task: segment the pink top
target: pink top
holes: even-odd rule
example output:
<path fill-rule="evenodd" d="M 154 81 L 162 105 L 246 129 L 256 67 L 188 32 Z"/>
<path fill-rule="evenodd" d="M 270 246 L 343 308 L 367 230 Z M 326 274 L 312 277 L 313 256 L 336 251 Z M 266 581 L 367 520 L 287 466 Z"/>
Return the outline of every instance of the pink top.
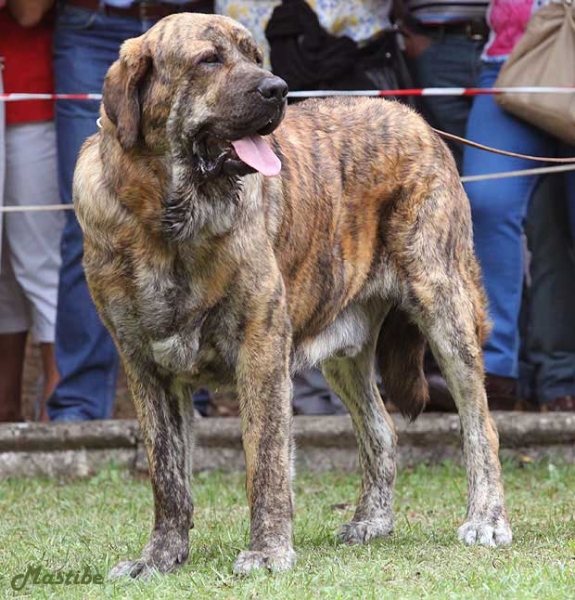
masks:
<path fill-rule="evenodd" d="M 482 57 L 487 60 L 505 59 L 511 52 L 525 31 L 527 24 L 533 13 L 548 3 L 550 0 L 491 0 L 488 10 L 487 17 L 491 32 Z"/>

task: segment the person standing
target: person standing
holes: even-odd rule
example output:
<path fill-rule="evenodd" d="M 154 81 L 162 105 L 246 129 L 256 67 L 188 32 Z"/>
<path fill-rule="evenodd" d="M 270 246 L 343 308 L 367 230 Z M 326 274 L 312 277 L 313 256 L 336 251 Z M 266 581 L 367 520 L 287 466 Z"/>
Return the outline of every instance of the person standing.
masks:
<path fill-rule="evenodd" d="M 517 380 L 519 372 L 519 320 L 524 274 L 523 234 L 525 216 L 539 178 L 533 175 L 468 183 L 465 187 L 471 203 L 476 251 L 482 268 L 493 324 L 493 330 L 484 348 L 487 390 L 491 408 L 511 409 L 517 401 Z M 571 176 L 567 181 L 567 193 L 561 197 L 551 196 L 534 206 L 536 218 L 528 227 L 531 245 L 545 243 L 543 252 L 536 250 L 532 272 L 535 291 L 543 301 L 538 303 L 544 313 L 532 314 L 530 319 L 540 319 L 540 326 L 532 331 L 531 352 L 536 351 L 540 380 L 536 386 L 545 410 L 575 410 L 575 319 L 573 315 L 573 260 L 565 260 L 568 251 L 567 208 L 561 209 L 559 204 L 575 198 L 574 180 Z M 493 95 L 482 95 L 475 98 L 469 119 L 466 137 L 476 142 L 508 151 L 539 156 L 553 156 L 566 151 L 572 155 L 575 150 L 562 148 L 561 142 L 549 134 L 503 110 L 495 101 Z M 494 86 L 502 66 L 525 31 L 532 14 L 548 3 L 543 0 L 492 0 L 488 13 L 491 34 L 482 56 L 483 63 L 478 86 L 488 88 Z M 519 158 L 502 156 L 466 146 L 462 170 L 465 176 L 526 169 L 545 165 Z"/>
<path fill-rule="evenodd" d="M 39 343 L 43 370 L 43 385 L 37 417 L 47 421 L 45 402 L 57 383 L 58 377 L 54 355 L 54 343 L 58 280 L 60 261 L 59 245 L 64 216 L 60 211 L 19 212 L 0 213 L 0 422 L 22 420 L 21 389 L 24 360 L 28 333 L 32 330 L 35 341 Z M 0 102 L 0 206 L 13 207 L 59 203 L 53 102 L 49 101 L 20 101 L 8 103 Z M 8 0 L 7 4 L 0 3 L 0 91 L 27 93 L 51 92 L 53 88 L 52 65 L 52 0 Z"/>
<path fill-rule="evenodd" d="M 525 232 L 530 252 L 529 261 L 529 284 L 526 288 L 523 317 L 520 321 L 521 346 L 519 374 L 519 396 L 539 405 L 542 411 L 566 410 L 575 412 L 575 313 L 573 309 L 575 296 L 575 254 L 574 250 L 575 228 L 571 220 L 575 212 L 575 187 L 572 173 L 567 178 L 562 174 L 545 176 L 534 192 L 530 201 L 525 221 Z"/>
<path fill-rule="evenodd" d="M 481 53 L 487 39 L 488 30 L 485 18 L 489 0 L 478 1 L 464 0 L 439 0 L 432 2 L 425 0 L 408 0 L 404 2 L 395 2 L 396 10 L 400 10 L 400 28 L 405 38 L 405 51 L 416 87 L 475 87 L 479 73 Z M 458 136 L 464 136 L 472 101 L 471 97 L 457 96 L 426 96 L 421 99 L 421 107 L 425 117 L 433 126 Z M 448 141 L 459 169 L 462 163 L 463 151 L 461 144 Z"/>
<path fill-rule="evenodd" d="M 83 248 L 82 233 L 73 211 L 68 211 L 62 239 L 61 251 L 62 259 L 56 329 L 56 357 L 61 380 L 48 402 L 50 418 L 56 421 L 103 419 L 111 416 L 115 394 L 119 363 L 118 355 L 112 339 L 100 320 L 89 293 L 82 265 Z M 136 2 L 129 0 L 64 0 L 58 5 L 54 51 L 55 84 L 57 93 L 100 93 L 105 75 L 111 64 L 117 59 L 120 46 L 126 39 L 140 36 L 161 18 L 177 12 L 213 12 L 212 2 L 206 0 L 182 1 L 175 0 Z M 96 132 L 99 103 L 94 101 L 59 101 L 56 106 L 59 178 L 62 203 L 72 204 L 72 181 L 77 155 L 85 139 Z"/>

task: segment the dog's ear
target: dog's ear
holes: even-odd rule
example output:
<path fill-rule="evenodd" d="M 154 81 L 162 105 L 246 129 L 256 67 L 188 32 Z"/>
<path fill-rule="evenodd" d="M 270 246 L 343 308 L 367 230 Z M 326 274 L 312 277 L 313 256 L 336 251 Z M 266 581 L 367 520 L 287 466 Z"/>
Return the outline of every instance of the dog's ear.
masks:
<path fill-rule="evenodd" d="M 152 58 L 150 52 L 146 49 L 141 37 L 125 41 L 121 47 L 119 59 L 111 66 L 105 78 L 103 89 L 103 103 L 106 114 L 116 127 L 118 140 L 124 150 L 128 150 L 136 144 L 138 138 L 141 113 L 139 97 L 139 87 L 152 65 Z"/>

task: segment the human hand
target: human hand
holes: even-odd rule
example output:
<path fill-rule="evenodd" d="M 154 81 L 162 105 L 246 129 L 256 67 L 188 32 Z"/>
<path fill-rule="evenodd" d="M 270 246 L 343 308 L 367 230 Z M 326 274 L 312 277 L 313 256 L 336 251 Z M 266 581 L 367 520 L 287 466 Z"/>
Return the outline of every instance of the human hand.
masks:
<path fill-rule="evenodd" d="M 53 6 L 55 0 L 7 0 L 8 8 L 15 20 L 22 26 L 27 28 L 37 26 L 44 16 Z M 0 0 L 0 2 L 6 2 L 6 0 Z"/>
<path fill-rule="evenodd" d="M 432 39 L 429 36 L 417 33 L 413 31 L 406 25 L 401 25 L 400 30 L 404 37 L 405 50 L 405 54 L 408 59 L 415 59 L 422 55 L 429 47 L 432 43 Z"/>

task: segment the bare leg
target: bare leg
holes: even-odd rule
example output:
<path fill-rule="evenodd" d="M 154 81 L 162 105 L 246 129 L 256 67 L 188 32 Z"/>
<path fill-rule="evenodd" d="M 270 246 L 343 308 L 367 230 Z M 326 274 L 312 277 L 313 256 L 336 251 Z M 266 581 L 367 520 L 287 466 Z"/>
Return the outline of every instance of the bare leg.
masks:
<path fill-rule="evenodd" d="M 42 401 L 40 419 L 43 423 L 49 421 L 46 404 L 47 400 L 52 394 L 58 383 L 60 377 L 57 368 L 55 356 L 54 343 L 41 343 L 40 346 L 44 377 L 44 384 L 42 396 Z"/>
<path fill-rule="evenodd" d="M 374 343 L 370 342 L 358 355 L 352 358 L 335 358 L 324 362 L 322 370 L 332 389 L 339 395 L 351 414 L 359 449 L 359 456 L 362 474 L 361 490 L 358 505 L 352 521 L 341 528 L 339 535 L 344 542 L 351 544 L 365 542 L 376 537 L 389 535 L 393 530 L 393 494 L 396 472 L 396 435 L 393 422 L 386 410 L 375 383 L 374 362 Z"/>
<path fill-rule="evenodd" d="M 11 334 L 0 334 L 0 422 L 16 422 L 22 420 L 21 394 L 22 377 L 26 343 L 28 332 L 22 332 Z"/>

